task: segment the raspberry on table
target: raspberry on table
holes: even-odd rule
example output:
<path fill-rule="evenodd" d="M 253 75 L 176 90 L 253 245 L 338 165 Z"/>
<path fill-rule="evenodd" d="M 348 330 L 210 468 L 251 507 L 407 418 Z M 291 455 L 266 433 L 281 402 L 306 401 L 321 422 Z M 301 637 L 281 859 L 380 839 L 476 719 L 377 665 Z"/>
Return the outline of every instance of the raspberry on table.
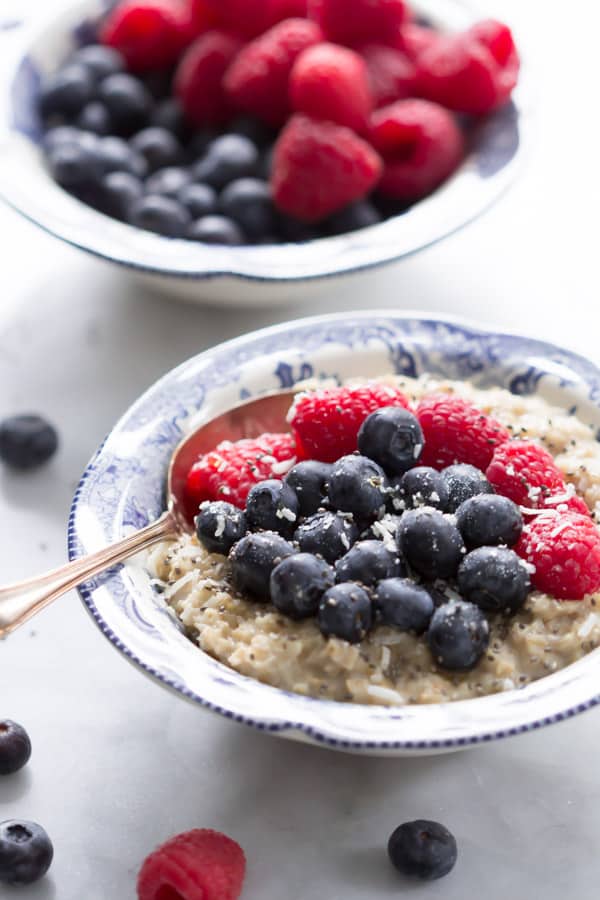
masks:
<path fill-rule="evenodd" d="M 316 121 L 306 116 L 298 114 L 292 117 L 281 133 L 275 147 L 271 184 L 275 203 L 281 211 L 307 223 L 319 221 L 367 195 L 378 182 L 382 169 L 381 159 L 369 144 L 349 129 L 330 122 Z"/>
<path fill-rule="evenodd" d="M 544 511 L 532 518 L 525 527 L 515 550 L 520 556 L 535 568 L 531 575 L 532 584 L 539 590 L 545 592 L 558 599 L 567 600 L 580 600 L 590 593 L 600 590 L 600 532 L 589 516 L 570 511 L 564 512 Z"/>
<path fill-rule="evenodd" d="M 161 900 L 178 897 L 182 900 L 236 900 L 240 895 L 245 874 L 246 864 L 244 852 L 238 844 L 228 837 L 215 831 L 206 829 L 196 829 L 171 838 L 146 858 L 138 875 L 137 886 L 138 900 Z"/>
<path fill-rule="evenodd" d="M 488 479 L 498 493 L 510 499 L 518 505 L 536 509 L 544 506 L 546 499 L 555 496 L 564 499 L 567 490 L 563 475 L 557 466 L 551 454 L 543 447 L 531 441 L 521 440 L 512 440 L 496 448 L 488 465 L 486 473 Z"/>
<path fill-rule="evenodd" d="M 441 469 L 457 463 L 466 463 L 484 471 L 491 461 L 495 449 L 510 439 L 509 431 L 499 422 L 462 398 L 445 394 L 435 394 L 422 399 L 417 408 L 417 414 L 425 439 L 425 446 L 419 461 L 420 465 Z"/>
<path fill-rule="evenodd" d="M 417 83 L 417 70 L 414 63 L 407 54 L 397 49 L 380 44 L 371 43 L 361 47 L 360 52 L 366 63 L 370 89 L 373 100 L 373 104 L 376 109 L 415 95 Z"/>
<path fill-rule="evenodd" d="M 168 0 L 123 0 L 111 10 L 102 27 L 100 37 L 102 43 L 120 52 L 125 59 L 130 70 L 136 72 L 145 72 L 173 65 L 177 60 L 185 40 L 185 17 L 183 13 L 183 7 Z"/>
<path fill-rule="evenodd" d="M 327 38 L 334 42 L 352 46 L 369 41 L 378 41 L 385 43 L 392 39 L 407 16 L 405 0 L 346 0 L 309 0 L 308 7 L 309 16 L 320 25 Z"/>
<path fill-rule="evenodd" d="M 223 79 L 227 69 L 242 47 L 242 41 L 236 36 L 227 32 L 215 29 L 205 33 L 190 46 L 181 59 L 176 71 L 174 86 L 176 96 L 181 104 L 187 119 L 197 126 L 224 124 L 232 112 L 223 87 Z"/>
<path fill-rule="evenodd" d="M 354 387 L 323 388 L 297 395 L 287 417 L 306 457 L 330 463 L 337 461 L 340 457 L 353 453 L 357 448 L 358 433 L 365 419 L 377 409 L 390 406 L 410 407 L 406 396 L 395 387 L 377 383 L 373 383 Z"/>

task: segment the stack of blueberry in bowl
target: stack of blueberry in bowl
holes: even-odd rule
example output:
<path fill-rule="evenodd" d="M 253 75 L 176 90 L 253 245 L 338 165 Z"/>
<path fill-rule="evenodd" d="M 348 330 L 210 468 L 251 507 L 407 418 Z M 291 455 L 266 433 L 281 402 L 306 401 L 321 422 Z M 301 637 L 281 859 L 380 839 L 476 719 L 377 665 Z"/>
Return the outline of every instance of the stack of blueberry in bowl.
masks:
<path fill-rule="evenodd" d="M 463 161 L 473 125 L 508 102 L 518 79 L 519 59 L 509 28 L 497 21 L 485 20 L 460 33 L 444 34 L 417 18 L 402 0 L 120 0 L 97 25 L 94 43 L 75 50 L 59 70 L 47 76 L 40 87 L 39 110 L 44 126 L 44 149 L 50 174 L 65 190 L 108 216 L 167 237 L 233 245 L 297 242 L 358 230 L 406 210 L 449 178 Z"/>

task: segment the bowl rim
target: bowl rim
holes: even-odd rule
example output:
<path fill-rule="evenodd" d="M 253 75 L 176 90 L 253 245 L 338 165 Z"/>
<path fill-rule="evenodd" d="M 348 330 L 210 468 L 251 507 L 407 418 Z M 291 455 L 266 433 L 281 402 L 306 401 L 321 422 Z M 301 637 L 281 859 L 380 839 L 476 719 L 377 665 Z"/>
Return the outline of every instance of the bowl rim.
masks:
<path fill-rule="evenodd" d="M 317 727 L 301 719 L 260 720 L 253 715 L 240 714 L 201 695 L 161 672 L 134 652 L 105 621 L 94 601 L 94 589 L 84 584 L 77 589 L 85 607 L 104 635 L 133 664 L 158 683 L 190 701 L 225 717 L 262 731 L 309 741 L 326 747 L 357 752 L 394 753 L 433 752 L 462 748 L 522 734 L 565 720 L 600 704 L 600 692 L 593 692 L 576 702 L 558 703 L 555 712 L 541 716 L 535 714 L 515 726 L 486 728 L 441 739 L 360 740 L 340 736 L 340 725 L 335 722 Z M 193 367 L 210 358 L 215 352 L 226 353 L 267 337 L 291 333 L 301 328 L 351 320 L 393 322 L 397 324 L 413 321 L 465 329 L 482 337 L 533 342 L 551 354 L 567 355 L 570 361 L 592 369 L 600 382 L 600 368 L 576 351 L 512 331 L 495 332 L 472 320 L 456 316 L 442 316 L 409 310 L 399 311 L 381 309 L 373 311 L 337 313 L 301 318 L 251 332 L 203 351 L 180 364 L 153 383 L 122 415 L 89 462 L 81 477 L 71 505 L 68 528 L 68 553 L 71 560 L 77 558 L 78 525 L 77 514 L 81 495 L 109 438 L 118 432 L 132 414 L 157 391 Z M 536 702 L 535 694 L 552 680 L 554 701 L 569 688 L 570 680 L 564 676 L 576 667 L 597 668 L 600 652 L 599 648 L 572 664 L 525 687 L 487 696 L 436 704 L 423 704 L 389 707 L 323 700 L 280 690 L 238 673 L 232 673 L 264 696 L 285 695 L 291 708 L 309 705 L 322 710 L 343 708 L 365 713 L 381 710 L 390 717 L 399 710 L 459 710 L 466 707 L 474 713 L 503 696 L 518 695 L 522 700 L 521 706 Z M 220 663 L 223 671 L 231 675 L 232 670 Z M 592 402 L 600 409 L 600 395 Z"/>
<path fill-rule="evenodd" d="M 518 176 L 528 156 L 534 137 L 536 117 L 532 100 L 534 92 L 527 62 L 523 63 L 513 102 L 483 121 L 482 128 L 497 124 L 499 137 L 512 128 L 517 145 L 512 154 L 494 173 L 485 176 L 477 171 L 478 154 L 470 153 L 458 171 L 431 195 L 413 206 L 404 214 L 350 234 L 322 238 L 298 244 L 289 243 L 270 246 L 229 247 L 205 246 L 188 241 L 167 239 L 113 220 L 65 193 L 45 171 L 32 141 L 21 135 L 11 120 L 13 86 L 18 74 L 42 36 L 55 27 L 60 15 L 67 17 L 94 4 L 97 8 L 108 0 L 64 0 L 58 9 L 25 29 L 25 40 L 11 68 L 5 112 L 0 112 L 0 126 L 8 127 L 8 138 L 0 148 L 0 195 L 6 203 L 42 230 L 94 256 L 143 274 L 172 278 L 182 281 L 231 278 L 257 283 L 285 284 L 325 279 L 367 270 L 402 259 L 438 242 L 478 218 L 500 198 Z M 470 19 L 487 15 L 476 0 L 441 0 L 442 6 Z M 28 191 L 21 173 L 36 172 L 37 191 Z M 435 7 L 433 0 L 416 0 L 417 9 Z"/>

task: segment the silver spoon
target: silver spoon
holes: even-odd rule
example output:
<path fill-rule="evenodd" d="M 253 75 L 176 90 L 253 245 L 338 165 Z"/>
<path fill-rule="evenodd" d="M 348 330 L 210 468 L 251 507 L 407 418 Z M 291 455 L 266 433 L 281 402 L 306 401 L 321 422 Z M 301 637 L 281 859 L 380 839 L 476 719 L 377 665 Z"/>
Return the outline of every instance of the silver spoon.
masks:
<path fill-rule="evenodd" d="M 287 431 L 286 414 L 294 396 L 293 392 L 278 392 L 245 402 L 198 427 L 178 444 L 172 455 L 168 471 L 166 498 L 166 511 L 153 523 L 112 545 L 45 574 L 0 589 L 0 638 L 5 637 L 59 597 L 94 576 L 112 567 L 157 542 L 176 539 L 182 532 L 193 532 L 193 516 L 186 507 L 184 491 L 187 474 L 197 458 L 212 449 L 222 440 L 237 440 L 244 437 L 256 437 L 267 431 Z"/>

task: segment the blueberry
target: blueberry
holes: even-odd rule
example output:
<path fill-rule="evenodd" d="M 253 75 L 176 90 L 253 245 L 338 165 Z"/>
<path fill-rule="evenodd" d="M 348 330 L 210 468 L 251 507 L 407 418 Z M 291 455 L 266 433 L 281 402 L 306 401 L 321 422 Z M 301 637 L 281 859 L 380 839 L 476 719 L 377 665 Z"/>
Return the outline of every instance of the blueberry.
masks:
<path fill-rule="evenodd" d="M 133 150 L 145 158 L 150 172 L 154 172 L 158 170 L 177 165 L 182 155 L 182 149 L 180 143 L 174 135 L 165 129 L 154 126 L 146 128 L 139 132 L 132 138 L 130 143 Z"/>
<path fill-rule="evenodd" d="M 503 545 L 512 546 L 518 541 L 523 529 L 523 521 L 521 513 L 517 505 L 507 498 L 502 496 L 485 494 L 470 498 L 460 505 L 456 511 L 456 523 L 468 548 L 472 549 L 480 546 Z"/>
<path fill-rule="evenodd" d="M 148 193 L 162 195 L 176 199 L 183 188 L 191 182 L 191 177 L 188 170 L 180 167 L 170 166 L 156 171 L 149 177 L 146 183 L 146 189 Z"/>
<path fill-rule="evenodd" d="M 377 208 L 367 201 L 358 201 L 331 216 L 326 223 L 327 230 L 332 234 L 336 235 L 351 232 L 377 224 L 383 219 Z"/>
<path fill-rule="evenodd" d="M 96 81 L 101 81 L 109 76 L 122 72 L 125 68 L 125 61 L 119 52 L 109 47 L 95 44 L 86 46 L 77 51 L 72 58 L 73 62 L 77 63 L 85 67 Z"/>
<path fill-rule="evenodd" d="M 299 553 L 287 557 L 275 567 L 271 574 L 270 585 L 271 599 L 274 606 L 281 612 L 293 619 L 300 620 L 315 615 L 323 594 L 335 584 L 334 570 L 322 559 L 307 553 Z"/>
<path fill-rule="evenodd" d="M 154 70 L 144 73 L 142 80 L 144 85 L 155 101 L 163 101 L 173 95 L 173 70 L 168 68 Z"/>
<path fill-rule="evenodd" d="M 0 722 L 0 777 L 16 773 L 26 765 L 31 755 L 31 743 L 28 735 L 24 728 L 14 721 L 6 720 Z"/>
<path fill-rule="evenodd" d="M 232 182 L 224 189 L 219 199 L 219 206 L 222 214 L 237 222 L 247 236 L 253 239 L 259 238 L 272 231 L 275 224 L 275 214 L 269 185 L 264 181 L 254 178 L 243 178 Z"/>
<path fill-rule="evenodd" d="M 214 140 L 208 147 L 204 156 L 194 167 L 194 177 L 196 181 L 206 183 L 220 190 L 231 182 L 237 179 L 251 176 L 255 173 L 259 158 L 258 151 L 254 143 L 247 138 L 237 134 L 226 134 Z"/>
<path fill-rule="evenodd" d="M 191 183 L 183 186 L 179 191 L 176 198 L 184 205 L 194 220 L 195 220 L 211 215 L 216 212 L 217 206 L 217 195 L 215 190 L 208 185 L 195 183 Z"/>
<path fill-rule="evenodd" d="M 213 129 L 207 126 L 194 132 L 187 147 L 187 154 L 190 162 L 198 162 L 204 157 L 209 147 L 216 139 L 220 135 Z"/>
<path fill-rule="evenodd" d="M 151 113 L 150 120 L 151 125 L 165 130 L 172 133 L 181 141 L 186 141 L 190 136 L 190 128 L 188 124 L 184 113 L 179 101 L 175 98 L 168 98 L 159 102 Z"/>
<path fill-rule="evenodd" d="M 243 538 L 248 529 L 245 515 L 243 511 L 232 504 L 222 501 L 203 503 L 196 519 L 196 533 L 199 540 L 210 553 L 228 555 L 233 545 Z"/>
<path fill-rule="evenodd" d="M 133 151 L 127 142 L 120 137 L 110 136 L 101 139 L 98 144 L 98 153 L 103 171 L 106 175 L 111 172 L 127 172 L 139 178 L 144 178 L 147 174 L 147 163 L 141 155 Z"/>
<path fill-rule="evenodd" d="M 278 229 L 285 241 L 291 243 L 302 243 L 318 239 L 321 235 L 317 227 L 303 222 L 285 214 L 279 212 L 278 217 Z"/>
<path fill-rule="evenodd" d="M 142 181 L 134 175 L 127 172 L 111 172 L 103 177 L 100 183 L 100 208 L 108 215 L 125 222 L 129 221 L 133 206 L 144 196 L 144 189 Z"/>
<path fill-rule="evenodd" d="M 7 418 L 0 422 L 0 460 L 16 469 L 26 470 L 36 468 L 49 460 L 57 450 L 58 444 L 58 437 L 55 428 L 39 415 L 25 414 Z"/>
<path fill-rule="evenodd" d="M 55 181 L 67 190 L 75 192 L 95 184 L 101 176 L 102 172 L 101 164 L 97 153 L 86 146 L 82 141 L 75 143 L 60 143 L 51 150 L 48 155 L 48 163 L 51 174 Z"/>
<path fill-rule="evenodd" d="M 369 415 L 362 424 L 358 436 L 358 447 L 360 452 L 376 462 L 390 475 L 400 475 L 416 465 L 424 446 L 424 436 L 418 421 L 412 413 L 402 407 L 389 406 L 378 409 Z"/>
<path fill-rule="evenodd" d="M 426 820 L 418 820 L 401 824 L 392 834 L 388 843 L 388 855 L 394 867 L 403 875 L 423 880 L 434 880 L 447 875 L 455 865 L 457 858 L 457 846 L 455 838 L 445 827 L 438 823 Z"/>
<path fill-rule="evenodd" d="M 235 222 L 222 216 L 216 215 L 204 216 L 193 223 L 189 228 L 186 235 L 187 239 L 215 245 L 239 246 L 245 243 L 245 237 Z"/>
<path fill-rule="evenodd" d="M 259 148 L 261 148 L 272 143 L 276 135 L 273 130 L 258 119 L 251 116 L 244 116 L 240 115 L 231 122 L 228 128 L 228 132 L 246 137 Z"/>
<path fill-rule="evenodd" d="M 104 136 L 110 134 L 112 124 L 109 112 L 104 104 L 98 101 L 92 101 L 85 106 L 80 113 L 76 121 L 77 126 L 83 130 Z"/>
<path fill-rule="evenodd" d="M 128 136 L 134 134 L 146 125 L 152 110 L 153 100 L 147 89 L 140 80 L 131 75 L 123 73 L 118 73 L 105 78 L 99 86 L 99 99 L 103 101 L 108 109 L 117 131 L 121 134 Z"/>
<path fill-rule="evenodd" d="M 421 466 L 411 469 L 398 479 L 391 481 L 392 493 L 392 508 L 398 511 L 426 506 L 445 511 L 448 503 L 449 493 L 447 484 L 441 473 L 430 467 Z"/>
<path fill-rule="evenodd" d="M 393 626 L 402 631 L 409 631 L 419 635 L 424 633 L 427 629 L 434 611 L 434 602 L 430 592 L 422 586 L 407 578 L 392 577 L 379 581 L 374 596 L 374 603 L 377 619 L 382 625 Z"/>
<path fill-rule="evenodd" d="M 89 72 L 84 66 L 76 64 L 70 64 L 46 78 L 41 87 L 39 98 L 39 108 L 43 117 L 62 116 L 69 118 L 78 114 L 88 102 L 93 99 L 95 91 L 94 81 Z"/>
<path fill-rule="evenodd" d="M 388 489 L 387 480 L 383 469 L 375 462 L 363 456 L 355 454 L 342 457 L 332 465 L 328 488 L 328 497 L 333 507 L 341 511 L 352 513 L 358 518 L 367 520 L 377 518 L 385 510 L 386 496 Z"/>
<path fill-rule="evenodd" d="M 0 882 L 12 885 L 23 885 L 30 884 L 42 878 L 50 867 L 53 856 L 53 847 L 47 834 L 41 826 L 33 822 L 14 820 L 0 821 Z"/>
<path fill-rule="evenodd" d="M 513 613 L 522 607 L 531 588 L 529 574 L 523 562 L 513 550 L 494 547 L 480 547 L 467 554 L 458 569 L 458 584 L 459 590 L 466 600 L 487 611 Z"/>
<path fill-rule="evenodd" d="M 391 578 L 400 574 L 401 568 L 401 562 L 398 554 L 391 551 L 379 540 L 363 540 L 354 544 L 350 550 L 340 559 L 335 564 L 336 579 L 338 583 L 349 581 L 357 582 L 367 586 L 372 586 L 378 581 Z"/>
<path fill-rule="evenodd" d="M 303 517 L 311 516 L 317 512 L 324 504 L 327 489 L 327 485 L 331 470 L 331 465 L 313 460 L 308 460 L 296 464 L 286 475 L 284 480 L 295 492 L 298 502 L 299 514 Z"/>
<path fill-rule="evenodd" d="M 489 640 L 489 625 L 483 613 L 479 607 L 471 603 L 463 601 L 453 601 L 438 607 L 434 613 L 427 634 L 427 639 L 434 661 L 447 670 L 465 671 L 472 669 L 477 663 L 487 648 Z"/>
<path fill-rule="evenodd" d="M 483 494 L 494 494 L 494 489 L 481 471 L 475 467 L 467 464 L 455 464 L 442 470 L 442 475 L 447 485 L 449 494 L 447 506 L 447 512 L 455 512 L 461 504 L 471 497 Z"/>
<path fill-rule="evenodd" d="M 170 197 L 150 194 L 143 197 L 132 206 L 130 214 L 130 223 L 135 226 L 167 237 L 176 238 L 182 238 L 186 233 L 191 221 L 188 213 L 182 205 Z"/>
<path fill-rule="evenodd" d="M 234 587 L 243 595 L 247 594 L 258 600 L 266 601 L 270 600 L 270 579 L 273 569 L 285 558 L 292 555 L 296 552 L 293 546 L 278 534 L 270 531 L 247 535 L 234 545 L 229 555 Z"/>
<path fill-rule="evenodd" d="M 262 154 L 257 171 L 258 176 L 268 182 L 272 174 L 274 159 L 274 145 L 266 149 Z"/>
<path fill-rule="evenodd" d="M 368 593 L 359 584 L 348 582 L 342 584 L 338 584 L 326 591 L 319 604 L 318 615 L 318 623 L 321 633 L 327 637 L 333 636 L 347 641 L 351 643 L 358 643 L 363 639 L 372 627 L 372 604 Z"/>
<path fill-rule="evenodd" d="M 43 148 L 46 153 L 50 153 L 59 146 L 66 144 L 77 144 L 82 143 L 90 149 L 96 151 L 99 145 L 98 139 L 95 135 L 85 132 L 75 126 L 65 125 L 50 128 L 43 137 Z"/>
<path fill-rule="evenodd" d="M 398 533 L 399 548 L 403 557 L 411 568 L 427 579 L 432 580 L 437 578 L 446 579 L 454 576 L 465 553 L 465 548 L 462 537 L 456 526 L 439 511 L 424 507 L 406 512 L 401 518 Z"/>
<path fill-rule="evenodd" d="M 267 479 L 253 486 L 249 491 L 246 506 L 246 516 L 249 527 L 254 530 L 275 531 L 287 538 L 291 538 L 297 526 L 298 516 L 298 502 L 295 494 L 291 487 L 281 480 L 275 479 Z"/>
<path fill-rule="evenodd" d="M 298 544 L 301 551 L 321 555 L 327 562 L 332 563 L 344 555 L 357 540 L 359 532 L 351 517 L 328 511 L 322 511 L 308 518 L 298 527 L 294 535 L 294 539 Z"/>

